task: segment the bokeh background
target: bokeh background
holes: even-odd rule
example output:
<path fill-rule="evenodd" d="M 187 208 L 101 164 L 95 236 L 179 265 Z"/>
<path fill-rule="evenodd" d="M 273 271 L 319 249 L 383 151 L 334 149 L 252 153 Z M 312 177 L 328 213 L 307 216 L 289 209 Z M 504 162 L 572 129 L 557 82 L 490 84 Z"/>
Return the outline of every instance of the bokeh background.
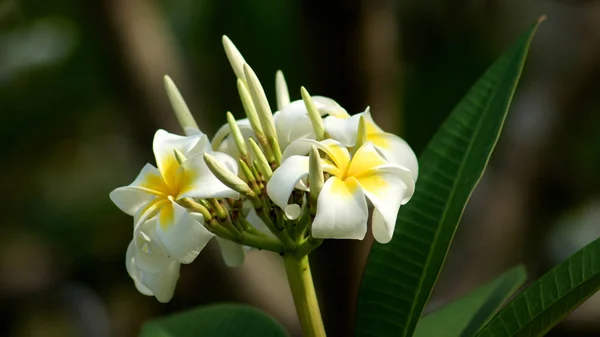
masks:
<path fill-rule="evenodd" d="M 225 121 L 226 110 L 242 115 L 233 75 L 221 46 L 221 34 L 229 35 L 261 78 L 269 96 L 274 99 L 274 71 L 283 69 L 294 100 L 299 98 L 299 87 L 304 84 L 311 93 L 332 97 L 354 114 L 369 105 L 376 121 L 386 129 L 403 135 L 419 154 L 447 114 L 495 58 L 543 13 L 549 16 L 536 37 L 504 131 L 490 165 L 465 214 L 444 271 L 430 304 L 430 309 L 464 293 L 518 263 L 525 263 L 533 279 L 580 247 L 600 235 L 600 24 L 600 0 L 432 0 L 410 1 L 375 0 L 326 1 L 306 0 L 224 1 L 190 0 L 102 0 L 74 1 L 0 0 L 0 142 L 3 148 L 0 169 L 0 335 L 17 337 L 60 336 L 120 337 L 136 336 L 143 322 L 157 316 L 213 302 L 234 301 L 254 304 L 279 319 L 296 337 L 299 331 L 285 277 L 276 256 L 262 252 L 250 253 L 243 268 L 227 269 L 212 244 L 192 265 L 184 266 L 173 301 L 165 305 L 138 294 L 124 267 L 125 250 L 132 235 L 131 218 L 117 210 L 107 198 L 111 189 L 130 183 L 145 162 L 152 162 L 151 141 L 156 128 L 180 132 L 163 90 L 162 77 L 168 73 L 176 81 L 202 129 L 210 135 Z M 351 336 L 356 292 L 371 241 L 358 242 L 340 241 L 326 242 L 313 258 L 314 272 L 329 336 Z M 590 300 L 549 335 L 556 336 L 600 336 L 600 296 Z"/>

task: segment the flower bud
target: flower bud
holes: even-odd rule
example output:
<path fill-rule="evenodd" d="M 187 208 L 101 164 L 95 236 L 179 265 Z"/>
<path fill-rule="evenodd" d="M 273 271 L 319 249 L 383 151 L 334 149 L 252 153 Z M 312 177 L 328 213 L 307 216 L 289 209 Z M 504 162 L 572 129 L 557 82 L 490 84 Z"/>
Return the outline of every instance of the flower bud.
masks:
<path fill-rule="evenodd" d="M 247 196 L 255 199 L 256 195 L 246 183 L 235 174 L 228 170 L 219 163 L 214 157 L 207 153 L 204 153 L 203 157 L 205 162 L 212 173 L 225 185 L 235 191 Z"/>
<path fill-rule="evenodd" d="M 237 148 L 240 153 L 241 157 L 247 159 L 248 155 L 246 143 L 232 113 L 227 111 L 227 121 L 231 130 L 231 135 L 233 138 Z"/>
<path fill-rule="evenodd" d="M 239 161 L 239 165 L 246 179 L 250 185 L 252 189 L 257 195 L 261 193 L 261 192 L 259 188 L 255 177 L 248 165 L 244 161 L 240 159 Z"/>
<path fill-rule="evenodd" d="M 316 210 L 318 198 L 320 192 L 324 183 L 323 169 L 320 156 L 317 148 L 313 145 L 309 154 L 309 176 L 310 198 L 310 211 L 312 215 L 316 214 Z"/>
<path fill-rule="evenodd" d="M 321 116 L 312 99 L 312 98 L 304 87 L 301 87 L 301 94 L 304 102 L 307 109 L 308 115 L 311 121 L 313 128 L 315 132 L 316 138 L 319 141 L 324 139 L 325 131 L 323 123 Z"/>
<path fill-rule="evenodd" d="M 262 146 L 269 161 L 274 161 L 274 157 L 271 150 L 270 146 L 266 138 L 257 113 L 250 93 L 246 84 L 242 80 L 238 79 L 237 84 L 238 89 L 241 100 L 248 119 L 254 133 L 258 141 Z"/>
<path fill-rule="evenodd" d="M 165 75 L 164 80 L 165 89 L 168 97 L 170 101 L 176 117 L 181 126 L 184 131 L 188 128 L 199 129 L 198 126 L 193 117 L 181 94 L 174 83 L 169 76 Z"/>
<path fill-rule="evenodd" d="M 276 73 L 276 89 L 277 107 L 278 111 L 283 110 L 286 106 L 290 104 L 290 100 L 288 88 L 282 71 L 278 70 Z"/>
<path fill-rule="evenodd" d="M 361 115 L 359 118 L 358 128 L 355 146 L 354 147 L 354 151 L 355 151 L 367 142 L 367 136 L 365 120 L 364 116 Z M 370 108 L 367 108 L 367 112 L 368 110 Z"/>
<path fill-rule="evenodd" d="M 257 164 L 258 169 L 263 176 L 266 181 L 268 181 L 273 173 L 273 172 L 263 152 L 258 145 L 252 138 L 248 138 L 248 142 L 250 145 L 250 149 L 255 160 Z"/>
<path fill-rule="evenodd" d="M 280 164 L 282 155 L 278 141 L 278 139 L 274 123 L 272 112 L 267 99 L 263 88 L 253 70 L 246 64 L 244 64 L 244 71 L 251 96 L 266 137 L 273 153 L 274 159 L 276 164 Z"/>
<path fill-rule="evenodd" d="M 244 82 L 246 82 L 246 78 L 244 73 L 243 66 L 246 63 L 245 60 L 239 51 L 228 37 L 225 34 L 222 38 L 222 42 L 228 59 L 231 65 L 234 72 L 238 78 Z"/>
<path fill-rule="evenodd" d="M 182 152 L 177 149 L 173 149 L 174 153 L 176 159 L 180 166 L 183 162 L 185 162 L 186 158 Z"/>

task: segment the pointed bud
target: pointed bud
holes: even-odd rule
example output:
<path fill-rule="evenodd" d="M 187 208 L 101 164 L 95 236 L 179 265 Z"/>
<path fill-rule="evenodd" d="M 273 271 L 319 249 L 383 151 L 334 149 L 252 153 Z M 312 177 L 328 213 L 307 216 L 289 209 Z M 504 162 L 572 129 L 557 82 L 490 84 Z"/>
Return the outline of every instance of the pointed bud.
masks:
<path fill-rule="evenodd" d="M 324 183 L 323 170 L 321 160 L 318 149 L 313 145 L 310 152 L 309 157 L 309 176 L 310 198 L 310 211 L 312 215 L 316 214 L 316 210 L 318 197 Z"/>
<path fill-rule="evenodd" d="M 244 64 L 244 70 L 249 90 L 261 124 L 262 126 L 274 157 L 276 164 L 280 164 L 282 155 L 279 144 L 273 118 L 273 115 L 263 88 L 253 70 L 246 64 Z"/>
<path fill-rule="evenodd" d="M 209 201 L 210 204 L 215 211 L 215 212 L 217 216 L 220 220 L 225 220 L 227 217 L 227 212 L 220 203 L 219 200 L 218 200 L 214 198 L 210 198 Z"/>
<path fill-rule="evenodd" d="M 250 185 L 252 189 L 257 195 L 261 193 L 257 183 L 256 178 L 249 167 L 244 161 L 240 159 L 239 161 L 239 165 L 241 170 L 247 181 Z"/>
<path fill-rule="evenodd" d="M 259 142 L 263 148 L 266 155 L 270 162 L 274 161 L 274 157 L 271 150 L 270 146 L 265 135 L 257 113 L 250 93 L 246 84 L 238 79 L 237 84 L 238 89 L 243 106 L 252 129 Z"/>
<path fill-rule="evenodd" d="M 231 112 L 227 112 L 227 121 L 231 130 L 231 135 L 233 138 L 237 148 L 241 155 L 241 157 L 247 159 L 248 157 L 247 147 L 241 132 L 233 115 Z"/>
<path fill-rule="evenodd" d="M 212 156 L 208 153 L 204 153 L 203 157 L 205 162 L 212 173 L 225 185 L 235 191 L 252 198 L 256 197 L 255 193 L 251 189 L 246 183 L 235 174 L 224 167 Z"/>
<path fill-rule="evenodd" d="M 243 66 L 246 63 L 245 60 L 239 51 L 228 37 L 224 35 L 222 38 L 222 42 L 228 59 L 237 78 L 245 82 L 246 82 L 246 78 L 244 73 Z"/>
<path fill-rule="evenodd" d="M 361 146 L 367 142 L 367 138 L 366 127 L 364 116 L 360 116 L 358 125 L 358 129 L 357 133 L 356 142 L 354 147 L 354 151 L 358 150 Z"/>
<path fill-rule="evenodd" d="M 211 220 L 212 216 L 207 208 L 201 204 L 188 197 L 181 200 L 180 202 L 182 206 L 187 208 L 195 212 L 197 212 L 203 215 L 205 221 L 207 222 Z"/>
<path fill-rule="evenodd" d="M 177 149 L 174 149 L 174 154 L 176 159 L 180 166 L 183 162 L 187 161 L 186 160 L 186 157 L 184 156 L 182 152 Z"/>
<path fill-rule="evenodd" d="M 199 199 L 198 201 L 200 204 L 208 209 L 211 209 L 211 207 L 209 203 L 204 199 Z"/>
<path fill-rule="evenodd" d="M 164 83 L 167 95 L 170 101 L 176 117 L 181 126 L 184 131 L 188 128 L 199 129 L 198 126 L 193 117 L 181 94 L 174 83 L 169 76 L 165 75 L 164 78 Z"/>
<path fill-rule="evenodd" d="M 272 175 L 273 172 L 263 152 L 260 148 L 258 144 L 252 138 L 248 138 L 248 142 L 250 145 L 250 149 L 258 167 L 258 169 L 263 176 L 266 181 L 268 181 Z"/>
<path fill-rule="evenodd" d="M 259 179 L 261 178 L 261 174 L 259 172 L 257 168 L 258 164 L 256 160 L 254 160 L 250 166 L 250 169 L 252 173 L 256 178 L 256 182 L 260 192 L 261 191 L 265 188 L 264 182 L 263 184 L 264 179 Z"/>
<path fill-rule="evenodd" d="M 278 70 L 276 73 L 276 89 L 277 107 L 278 111 L 283 110 L 286 106 L 290 104 L 290 100 L 288 88 L 282 71 Z"/>
<path fill-rule="evenodd" d="M 308 112 L 308 115 L 311 121 L 313 128 L 315 132 L 316 138 L 319 141 L 324 139 L 326 137 L 324 136 L 325 132 L 323 122 L 321 116 L 312 99 L 312 98 L 304 87 L 301 87 L 301 94 L 306 107 Z"/>

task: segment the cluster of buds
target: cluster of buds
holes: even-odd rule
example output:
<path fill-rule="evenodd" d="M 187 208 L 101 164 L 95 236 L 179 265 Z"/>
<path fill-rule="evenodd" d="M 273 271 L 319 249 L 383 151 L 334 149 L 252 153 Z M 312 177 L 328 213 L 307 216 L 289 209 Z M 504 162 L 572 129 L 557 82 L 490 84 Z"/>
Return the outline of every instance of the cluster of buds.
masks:
<path fill-rule="evenodd" d="M 156 165 L 146 164 L 136 179 L 129 185 L 115 189 L 109 196 L 120 209 L 134 218 L 133 238 L 126 253 L 127 270 L 140 292 L 165 303 L 171 299 L 179 274 L 180 264 L 191 263 L 214 236 L 218 240 L 226 264 L 233 266 L 243 263 L 246 250 L 260 249 L 302 257 L 320 245 L 324 238 L 364 239 L 370 214 L 372 230 L 376 240 L 384 244 L 391 240 L 399 208 L 411 198 L 418 172 L 417 157 L 404 140 L 379 128 L 372 119 L 369 110 L 351 116 L 336 102 L 326 97 L 310 96 L 306 89 L 301 88 L 302 99 L 291 102 L 283 74 L 278 70 L 276 78 L 277 112 L 273 113 L 263 89 L 256 75 L 230 40 L 223 36 L 225 51 L 237 78 L 237 86 L 247 119 L 237 120 L 228 111 L 227 122 L 217 133 L 211 142 L 199 129 L 181 95 L 169 77 L 165 77 L 166 91 L 186 135 L 175 135 L 162 130 L 156 132 L 153 145 Z"/>

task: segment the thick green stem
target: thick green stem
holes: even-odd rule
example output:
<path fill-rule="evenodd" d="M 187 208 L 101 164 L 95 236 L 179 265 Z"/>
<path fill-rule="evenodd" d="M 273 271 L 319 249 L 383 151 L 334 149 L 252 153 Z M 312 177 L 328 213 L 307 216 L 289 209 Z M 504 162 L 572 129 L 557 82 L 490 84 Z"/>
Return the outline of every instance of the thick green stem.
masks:
<path fill-rule="evenodd" d="M 316 295 L 310 269 L 308 256 L 298 257 L 294 254 L 286 253 L 283 257 L 285 267 L 287 275 L 297 312 L 301 325 L 304 337 L 324 337 L 326 336 Z"/>

